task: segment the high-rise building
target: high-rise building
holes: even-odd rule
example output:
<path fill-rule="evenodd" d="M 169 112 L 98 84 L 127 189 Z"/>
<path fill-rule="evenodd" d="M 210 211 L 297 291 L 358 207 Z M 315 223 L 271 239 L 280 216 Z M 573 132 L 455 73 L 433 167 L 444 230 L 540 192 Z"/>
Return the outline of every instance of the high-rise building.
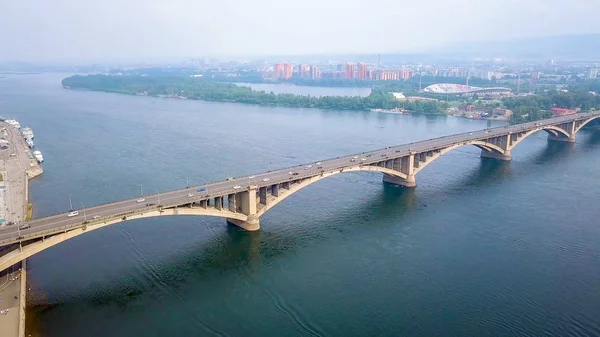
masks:
<path fill-rule="evenodd" d="M 367 71 L 367 79 L 373 79 L 374 73 L 373 74 L 373 70 L 370 69 L 368 70 Z"/>
<path fill-rule="evenodd" d="M 292 75 L 293 67 L 291 63 L 284 63 L 283 68 L 283 77 L 281 78 L 288 79 L 292 77 Z"/>
<path fill-rule="evenodd" d="M 350 62 L 349 61 L 346 65 L 345 74 L 345 78 L 350 79 L 354 78 L 354 64 Z"/>
<path fill-rule="evenodd" d="M 314 65 L 310 67 L 310 78 L 312 79 L 316 79 L 320 78 L 320 74 L 321 75 L 319 70 L 316 65 L 315 67 Z"/>
<path fill-rule="evenodd" d="M 276 65 L 275 63 L 274 74 L 274 78 L 277 79 L 282 78 L 283 76 L 284 71 L 284 67 L 283 63 L 277 63 Z"/>
<path fill-rule="evenodd" d="M 366 63 L 360 62 L 358 64 L 358 78 L 361 80 L 365 80 L 367 77 L 367 67 Z"/>
<path fill-rule="evenodd" d="M 343 64 L 339 64 L 336 66 L 336 70 L 339 72 L 345 71 L 345 65 Z"/>
<path fill-rule="evenodd" d="M 306 78 L 308 78 L 311 73 L 310 70 L 309 66 L 307 64 L 303 64 L 299 66 L 299 70 L 298 71 L 299 77 Z"/>

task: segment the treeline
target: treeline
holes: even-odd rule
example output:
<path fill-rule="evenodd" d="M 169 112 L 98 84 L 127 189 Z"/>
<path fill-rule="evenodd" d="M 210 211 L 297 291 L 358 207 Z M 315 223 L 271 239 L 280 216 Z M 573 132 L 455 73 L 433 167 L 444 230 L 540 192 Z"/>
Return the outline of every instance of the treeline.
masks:
<path fill-rule="evenodd" d="M 528 121 L 532 121 L 552 117 L 552 108 L 581 109 L 583 112 L 591 109 L 600 109 L 600 96 L 590 92 L 588 83 L 586 86 L 580 85 L 571 86 L 565 90 L 547 90 L 534 95 L 507 98 L 503 99 L 503 105 L 507 108 L 512 110 L 513 114 L 510 120 L 515 123 Z"/>
<path fill-rule="evenodd" d="M 445 113 L 446 104 L 433 101 L 399 102 L 390 92 L 375 88 L 368 97 L 326 96 L 319 97 L 288 94 L 278 94 L 262 91 L 255 91 L 248 87 L 227 83 L 222 83 L 209 79 L 184 77 L 180 76 L 123 76 L 89 75 L 87 76 L 72 76 L 63 80 L 62 85 L 75 89 L 81 89 L 128 94 L 143 94 L 151 96 L 177 96 L 192 99 L 243 103 L 247 104 L 310 108 L 349 110 L 359 110 L 403 108 L 416 113 L 434 114 Z"/>

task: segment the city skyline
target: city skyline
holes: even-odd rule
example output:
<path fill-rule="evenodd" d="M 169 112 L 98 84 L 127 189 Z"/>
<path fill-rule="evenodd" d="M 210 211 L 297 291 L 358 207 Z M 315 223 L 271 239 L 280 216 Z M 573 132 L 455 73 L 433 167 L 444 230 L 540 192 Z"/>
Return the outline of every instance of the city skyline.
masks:
<path fill-rule="evenodd" d="M 39 0 L 25 2 L 14 2 L 0 11 L 0 44 L 3 50 L 0 61 L 22 61 L 136 59 L 182 58 L 200 55 L 225 56 L 289 54 L 423 52 L 461 42 L 506 40 L 540 36 L 592 33 L 600 33 L 600 26 L 594 16 L 600 9 L 600 3 L 582 0 L 522 1 L 515 0 L 505 1 L 500 5 L 481 1 L 458 0 L 451 2 L 436 0 L 421 2 L 377 0 L 368 3 L 358 0 L 343 1 L 334 0 L 324 1 L 308 0 L 301 6 L 287 2 L 270 3 L 265 0 L 245 2 L 228 0 L 216 3 L 205 1 L 177 0 L 167 3 L 156 0 L 146 1 L 136 0 L 120 1 L 112 0 L 100 2 L 56 0 L 51 3 Z M 577 22 L 577 25 L 560 25 L 556 22 Z"/>

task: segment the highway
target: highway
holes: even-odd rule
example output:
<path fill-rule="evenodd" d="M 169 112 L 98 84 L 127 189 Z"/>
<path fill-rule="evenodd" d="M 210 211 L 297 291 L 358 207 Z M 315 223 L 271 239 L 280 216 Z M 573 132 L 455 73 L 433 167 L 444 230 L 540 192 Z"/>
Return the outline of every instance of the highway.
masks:
<path fill-rule="evenodd" d="M 322 172 L 334 171 L 355 166 L 375 163 L 385 159 L 392 159 L 406 156 L 410 153 L 427 151 L 475 140 L 483 140 L 491 137 L 498 136 L 535 129 L 540 129 L 544 127 L 600 115 L 600 112 L 569 115 L 533 122 L 509 126 L 503 126 L 431 139 L 413 143 L 390 147 L 369 152 L 358 153 L 332 159 L 300 165 L 283 169 L 260 173 L 251 176 L 240 177 L 227 181 L 221 181 L 209 184 L 156 194 L 144 196 L 145 202 L 136 202 L 141 197 L 91 207 L 84 209 L 78 209 L 79 214 L 68 218 L 68 212 L 33 220 L 28 223 L 30 228 L 19 230 L 25 223 L 17 224 L 0 229 L 0 242 L 10 239 L 14 240 L 21 236 L 71 226 L 81 226 L 85 217 L 89 221 L 100 221 L 136 211 L 155 210 L 159 204 L 168 207 L 187 204 L 219 196 L 224 196 L 247 189 L 252 185 L 260 187 L 318 175 Z M 198 192 L 198 188 L 205 188 L 203 192 Z M 147 206 L 147 202 L 155 205 Z M 306 167 L 312 165 L 311 169 Z M 350 161 L 355 157 L 355 161 Z"/>

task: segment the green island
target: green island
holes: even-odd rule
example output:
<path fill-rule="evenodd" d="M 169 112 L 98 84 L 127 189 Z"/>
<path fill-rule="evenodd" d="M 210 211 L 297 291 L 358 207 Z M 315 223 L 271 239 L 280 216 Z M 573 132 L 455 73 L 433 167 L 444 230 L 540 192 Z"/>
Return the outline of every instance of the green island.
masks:
<path fill-rule="evenodd" d="M 447 103 L 443 102 L 423 100 L 411 101 L 398 101 L 391 92 L 384 87 L 375 87 L 369 96 L 364 97 L 358 96 L 349 97 L 345 96 L 323 96 L 319 97 L 289 94 L 277 94 L 270 92 L 252 90 L 250 87 L 240 86 L 230 83 L 224 83 L 200 77 L 178 76 L 145 76 L 137 75 L 129 76 L 89 75 L 83 76 L 77 75 L 62 79 L 62 85 L 66 88 L 146 96 L 181 98 L 211 101 L 232 102 L 257 105 L 302 108 L 309 108 L 368 111 L 374 109 L 403 109 L 412 113 L 433 114 L 445 114 L 448 107 Z"/>

